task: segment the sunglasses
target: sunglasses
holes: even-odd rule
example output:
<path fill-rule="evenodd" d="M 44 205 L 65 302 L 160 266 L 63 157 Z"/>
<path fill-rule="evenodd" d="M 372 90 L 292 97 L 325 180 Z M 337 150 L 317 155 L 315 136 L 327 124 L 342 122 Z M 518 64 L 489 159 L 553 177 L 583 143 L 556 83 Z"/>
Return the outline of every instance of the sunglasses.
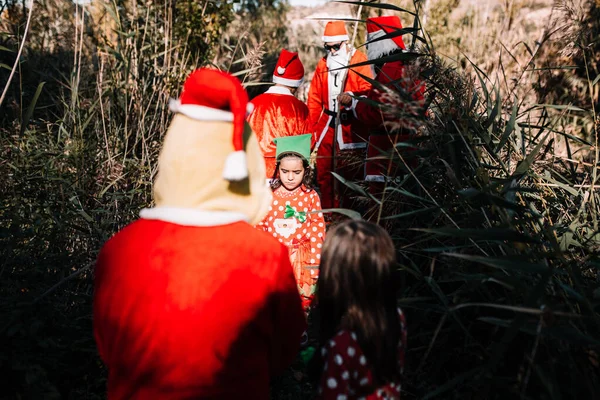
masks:
<path fill-rule="evenodd" d="M 342 44 L 343 43 L 339 43 L 337 44 L 329 45 L 325 44 L 324 47 L 326 51 L 332 51 L 330 50 L 337 51 L 341 48 Z"/>

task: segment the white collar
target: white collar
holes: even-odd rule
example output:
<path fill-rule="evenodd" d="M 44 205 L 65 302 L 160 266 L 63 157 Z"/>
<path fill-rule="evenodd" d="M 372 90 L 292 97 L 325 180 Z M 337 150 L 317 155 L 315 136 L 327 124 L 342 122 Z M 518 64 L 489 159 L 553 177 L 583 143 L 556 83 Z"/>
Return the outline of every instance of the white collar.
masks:
<path fill-rule="evenodd" d="M 292 95 L 291 91 L 287 88 L 282 86 L 271 86 L 265 93 L 273 94 L 288 95 Z"/>
<path fill-rule="evenodd" d="M 208 211 L 189 208 L 171 207 L 163 206 L 142 209 L 140 212 L 140 218 L 148 220 L 158 220 L 184 226 L 189 226 L 204 227 L 226 225 L 243 221 L 248 222 L 248 218 L 243 213 L 224 211 Z"/>

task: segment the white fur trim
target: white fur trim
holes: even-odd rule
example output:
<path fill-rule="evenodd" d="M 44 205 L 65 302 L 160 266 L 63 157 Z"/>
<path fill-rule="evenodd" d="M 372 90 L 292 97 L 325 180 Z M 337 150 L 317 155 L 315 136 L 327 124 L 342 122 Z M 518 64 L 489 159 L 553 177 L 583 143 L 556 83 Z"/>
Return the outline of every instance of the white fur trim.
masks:
<path fill-rule="evenodd" d="M 233 122 L 234 117 L 232 112 L 212 108 L 204 106 L 189 104 L 181 104 L 179 100 L 171 99 L 169 101 L 169 108 L 171 112 L 183 114 L 195 120 L 208 121 L 216 121 Z M 248 103 L 246 109 L 246 114 L 248 115 L 252 113 L 254 106 L 252 103 Z"/>
<path fill-rule="evenodd" d="M 204 106 L 188 104 L 183 104 L 178 100 L 171 99 L 169 102 L 169 109 L 173 112 L 183 114 L 195 120 L 208 121 L 216 121 L 233 122 L 234 117 L 232 112 L 212 108 Z"/>
<path fill-rule="evenodd" d="M 349 37 L 346 33 L 345 35 L 329 36 L 322 36 L 322 41 L 325 43 L 339 42 L 344 41 L 348 41 L 349 39 Z"/>
<path fill-rule="evenodd" d="M 303 81 L 303 78 L 302 78 L 298 80 L 289 79 L 273 75 L 272 80 L 273 83 L 275 83 L 291 87 L 299 87 Z"/>
<path fill-rule="evenodd" d="M 292 94 L 290 90 L 286 87 L 280 86 L 272 86 L 264 93 L 273 94 L 288 95 L 292 96 Z"/>
<path fill-rule="evenodd" d="M 163 206 L 164 207 L 145 208 L 140 211 L 140 218 L 148 220 L 158 220 L 184 226 L 216 226 L 229 224 L 243 221 L 248 222 L 248 217 L 242 213 L 222 211 L 206 211 L 188 208 L 184 208 Z"/>
<path fill-rule="evenodd" d="M 365 181 L 370 182 L 385 182 L 385 177 L 381 175 L 366 175 L 365 180 Z"/>
<path fill-rule="evenodd" d="M 350 143 L 346 144 L 340 141 L 338 141 L 338 143 L 341 151 L 342 150 L 361 149 L 363 149 L 367 147 L 367 143 L 363 142 L 355 143 Z"/>
<path fill-rule="evenodd" d="M 285 67 L 279 66 L 277 68 L 277 72 L 279 75 L 283 75 L 285 73 L 286 69 Z"/>
<path fill-rule="evenodd" d="M 330 124 L 333 117 L 330 115 L 325 126 L 318 139 L 315 147 L 318 149 L 320 147 L 321 143 L 325 137 Z"/>
<path fill-rule="evenodd" d="M 245 151 L 236 151 L 229 154 L 226 159 L 224 168 L 223 173 L 223 178 L 229 181 L 237 181 L 242 180 L 248 177 L 247 163 Z"/>
<path fill-rule="evenodd" d="M 390 38 L 386 39 L 377 41 L 373 43 L 370 43 L 371 41 L 383 36 L 386 34 L 384 30 L 380 30 L 368 34 L 367 43 L 367 51 L 368 59 L 371 60 L 384 56 L 390 53 L 395 50 L 402 49 Z"/>

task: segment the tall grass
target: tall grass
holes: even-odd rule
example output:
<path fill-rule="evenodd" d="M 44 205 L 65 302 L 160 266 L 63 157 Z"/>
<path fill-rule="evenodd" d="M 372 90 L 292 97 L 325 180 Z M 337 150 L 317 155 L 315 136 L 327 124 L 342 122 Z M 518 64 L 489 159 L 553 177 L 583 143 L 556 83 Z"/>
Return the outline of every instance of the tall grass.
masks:
<path fill-rule="evenodd" d="M 465 51 L 455 64 L 442 59 L 427 30 L 421 30 L 418 39 L 405 36 L 405 42 L 419 44 L 418 70 L 427 81 L 430 117 L 410 122 L 418 125 L 416 169 L 406 165 L 402 146 L 387 155 L 403 178 L 388 185 L 382 202 L 357 196 L 393 235 L 406 281 L 400 302 L 409 315 L 410 342 L 404 389 L 407 398 L 529 398 L 542 399 L 599 398 L 598 285 L 600 238 L 598 227 L 598 181 L 597 54 L 593 35 L 576 35 L 577 60 L 572 64 L 551 64 L 553 41 L 541 41 L 540 50 L 491 58 L 489 69 Z M 227 2 L 94 2 L 92 7 L 53 0 L 36 2 L 22 58 L 15 58 L 23 37 L 28 10 L 13 2 L 3 2 L 0 75 L 5 83 L 13 64 L 18 67 L 0 111 L 0 265 L 0 372 L 5 379 L 0 398 L 104 398 L 105 370 L 97 357 L 91 331 L 91 276 L 96 252 L 108 237 L 136 217 L 138 210 L 151 202 L 151 190 L 161 138 L 169 123 L 168 98 L 177 96 L 184 77 L 199 65 L 211 64 L 236 73 L 255 94 L 263 88 L 280 47 L 291 44 L 285 37 L 285 6 L 279 2 L 243 2 L 237 10 Z M 420 19 L 397 9 L 362 3 L 364 15 L 399 12 L 406 25 L 421 28 Z M 585 84 L 587 100 L 556 95 L 572 75 Z M 306 398 L 306 384 L 273 395 L 288 398 Z M 549 80 L 547 66 L 560 67 L 561 79 Z M 318 57 L 317 49 L 308 41 L 295 45 Z M 578 26 L 590 27 L 585 17 Z M 598 13 L 593 7 L 584 15 Z"/>
<path fill-rule="evenodd" d="M 94 2 L 86 5 L 52 0 L 35 1 L 33 9 L 23 8 L 21 2 L 7 2 L 2 14 L 0 52 L 2 67 L 18 66 L 2 106 L 0 136 L 0 192 L 0 278 L 0 373 L 4 377 L 0 398 L 64 398 L 83 399 L 104 398 L 106 372 L 97 356 L 92 335 L 91 304 L 93 263 L 102 244 L 119 229 L 137 217 L 138 210 L 151 204 L 152 185 L 160 143 L 170 121 L 167 104 L 170 97 L 178 97 L 183 79 L 197 66 L 210 64 L 234 72 L 249 85 L 261 78 L 263 66 L 250 70 L 250 62 L 256 67 L 256 58 L 248 55 L 253 37 L 269 33 L 266 23 L 259 32 L 257 21 L 269 13 L 273 18 L 285 10 L 274 1 L 267 7 L 258 2 L 249 2 L 235 11 L 231 2 L 198 1 L 128 2 Z M 243 17 L 254 24 L 245 41 L 233 36 L 226 28 Z M 30 10 L 32 14 L 29 36 L 23 41 L 25 21 Z M 0 77 L 8 78 L 8 68 L 1 68 Z M 16 58 L 17 50 L 24 43 L 21 59 Z M 279 16 L 277 28 L 281 32 L 285 29 Z M 238 51 L 228 50 L 238 42 Z"/>
<path fill-rule="evenodd" d="M 600 394 L 598 351 L 600 334 L 598 269 L 600 248 L 598 172 L 597 123 L 590 132 L 573 133 L 568 126 L 574 118 L 598 121 L 595 109 L 575 104 L 539 104 L 518 96 L 519 92 L 500 88 L 505 82 L 493 78 L 472 62 L 465 73 L 438 57 L 425 29 L 420 29 L 420 59 L 411 68 L 418 68 L 428 85 L 429 119 L 410 121 L 420 126 L 412 144 L 417 147 L 418 166 L 410 167 L 402 144 L 386 155 L 394 172 L 382 196 L 376 200 L 361 199 L 372 206 L 369 215 L 389 228 L 394 237 L 406 283 L 400 303 L 409 313 L 410 340 L 405 390 L 408 398 L 482 399 L 503 398 L 542 399 L 597 398 Z M 533 51 L 529 61 L 505 79 L 518 86 L 524 72 L 538 61 Z M 406 124 L 406 97 L 392 113 Z M 571 155 L 579 152 L 582 162 L 562 155 L 555 144 L 560 140 Z M 403 97 L 400 88 L 390 99 Z M 398 8 L 405 21 L 412 17 Z M 586 55 L 587 43 L 579 43 Z M 363 4 L 377 9 L 380 5 Z"/>

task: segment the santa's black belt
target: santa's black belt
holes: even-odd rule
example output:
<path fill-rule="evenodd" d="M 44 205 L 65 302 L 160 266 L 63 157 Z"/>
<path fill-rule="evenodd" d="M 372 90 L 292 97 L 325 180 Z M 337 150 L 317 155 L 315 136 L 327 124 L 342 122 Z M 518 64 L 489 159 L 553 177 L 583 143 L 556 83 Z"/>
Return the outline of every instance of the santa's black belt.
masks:
<path fill-rule="evenodd" d="M 329 122 L 329 127 L 330 127 L 335 129 L 336 120 L 337 116 L 337 112 L 332 111 L 327 109 L 323 109 L 324 113 L 332 117 Z M 348 119 L 348 112 L 346 111 L 341 111 L 340 114 L 340 122 L 345 121 Z"/>

